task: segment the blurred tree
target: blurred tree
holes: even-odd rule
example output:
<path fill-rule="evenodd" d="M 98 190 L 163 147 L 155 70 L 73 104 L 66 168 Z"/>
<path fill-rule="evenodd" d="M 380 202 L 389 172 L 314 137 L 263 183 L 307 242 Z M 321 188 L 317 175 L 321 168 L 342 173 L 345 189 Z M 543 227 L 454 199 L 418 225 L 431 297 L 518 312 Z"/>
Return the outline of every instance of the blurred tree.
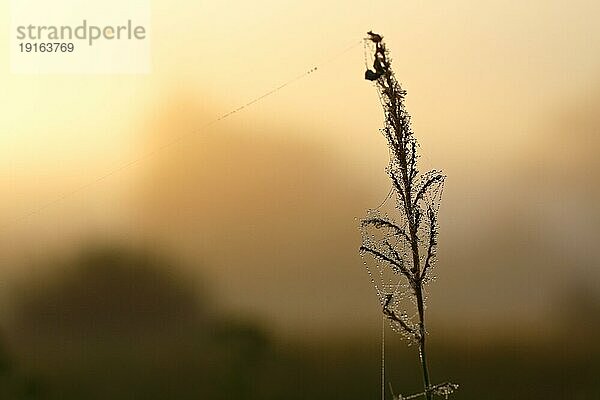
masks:
<path fill-rule="evenodd" d="M 17 347 L 29 369 L 42 376 L 47 384 L 37 398 L 50 399 L 123 399 L 142 398 L 146 399 L 253 398 L 255 390 L 253 384 L 261 373 L 261 361 L 269 351 L 269 341 L 265 333 L 253 323 L 238 323 L 209 307 L 206 298 L 180 274 L 178 267 L 151 253 L 129 250 L 115 245 L 90 248 L 62 266 L 62 272 L 36 289 L 22 291 L 16 312 L 15 326 Z"/>

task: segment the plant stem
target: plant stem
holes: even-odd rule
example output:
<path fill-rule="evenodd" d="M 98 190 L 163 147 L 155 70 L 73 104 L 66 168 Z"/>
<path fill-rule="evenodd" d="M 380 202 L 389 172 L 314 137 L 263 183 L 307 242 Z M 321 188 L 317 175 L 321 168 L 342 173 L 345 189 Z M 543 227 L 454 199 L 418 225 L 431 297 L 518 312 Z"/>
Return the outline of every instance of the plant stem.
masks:
<path fill-rule="evenodd" d="M 408 233 L 407 237 L 412 255 L 412 267 L 410 272 L 405 273 L 413 289 L 417 306 L 419 319 L 419 356 L 422 369 L 425 399 L 432 400 L 432 395 L 426 352 L 426 334 L 424 314 L 423 284 L 430 258 L 431 246 L 436 243 L 431 240 L 425 264 L 421 267 L 421 259 L 419 255 L 419 236 L 418 232 L 421 219 L 421 214 L 416 202 L 419 198 L 419 193 L 415 194 L 413 190 L 414 179 L 416 175 L 416 155 L 415 144 L 410 127 L 410 117 L 404 109 L 403 99 L 405 93 L 396 80 L 391 67 L 391 63 L 387 56 L 385 45 L 381 41 L 381 37 L 370 33 L 371 39 L 375 44 L 375 57 L 374 66 L 376 73 L 380 73 L 381 77 L 377 79 L 377 85 L 383 101 L 386 120 L 386 128 L 385 133 L 392 151 L 392 163 L 398 166 L 399 171 L 390 173 L 396 189 L 402 200 L 402 205 L 408 224 Z M 384 314 L 394 320 L 394 312 L 390 311 L 387 302 L 384 306 Z M 409 334 L 412 330 L 405 327 L 400 319 L 396 319 Z M 394 174 L 399 172 L 399 180 Z M 413 151 L 409 150 L 411 142 Z M 427 190 L 425 185 L 422 190 Z"/>
<path fill-rule="evenodd" d="M 430 387 L 430 382 L 428 366 L 427 362 L 426 349 L 426 334 L 424 316 L 424 304 L 423 300 L 422 287 L 420 282 L 415 291 L 419 316 L 419 326 L 420 330 L 419 347 L 419 356 L 422 369 L 425 396 L 427 400 L 431 400 L 432 396 L 431 392 L 429 391 Z"/>

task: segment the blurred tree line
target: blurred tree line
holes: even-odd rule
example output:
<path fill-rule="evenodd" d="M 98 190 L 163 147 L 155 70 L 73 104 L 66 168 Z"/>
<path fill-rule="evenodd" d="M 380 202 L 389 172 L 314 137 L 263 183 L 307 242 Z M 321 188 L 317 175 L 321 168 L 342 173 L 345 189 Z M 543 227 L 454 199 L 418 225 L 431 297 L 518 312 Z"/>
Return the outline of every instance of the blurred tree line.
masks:
<path fill-rule="evenodd" d="M 225 314 L 215 305 L 208 286 L 196 287 L 170 261 L 151 252 L 114 246 L 88 248 L 72 259 L 47 263 L 45 270 L 56 271 L 41 281 L 32 280 L 19 289 L 12 321 L 4 327 L 0 349 L 0 399 L 68 400 L 73 399 L 267 399 L 366 399 L 380 396 L 379 340 L 360 340 L 343 331 L 336 339 L 317 341 L 279 341 L 255 321 Z M 431 368 L 461 382 L 460 398 L 599 399 L 600 385 L 595 377 L 600 371 L 597 343 L 576 354 L 564 344 L 499 343 L 475 346 L 467 336 L 459 344 L 433 341 L 431 351 L 437 354 Z M 415 354 L 400 343 L 388 350 L 388 376 L 407 393 L 420 390 L 420 377 L 413 367 Z"/>

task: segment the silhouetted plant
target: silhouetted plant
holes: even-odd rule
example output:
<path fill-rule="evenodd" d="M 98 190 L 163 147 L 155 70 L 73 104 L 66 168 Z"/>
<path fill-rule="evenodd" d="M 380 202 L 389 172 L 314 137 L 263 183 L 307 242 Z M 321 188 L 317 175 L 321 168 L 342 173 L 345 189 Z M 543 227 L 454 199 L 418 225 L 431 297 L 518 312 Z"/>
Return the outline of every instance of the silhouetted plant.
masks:
<path fill-rule="evenodd" d="M 432 385 L 428 365 L 426 350 L 425 299 L 425 286 L 432 278 L 432 270 L 435 264 L 438 241 L 438 210 L 445 177 L 440 171 L 434 170 L 420 174 L 418 168 L 418 145 L 411 127 L 411 120 L 404 103 L 406 92 L 396 80 L 382 36 L 369 31 L 366 41 L 368 48 L 374 53 L 373 70 L 367 68 L 365 79 L 375 82 L 385 115 L 385 125 L 381 132 L 387 140 L 390 153 L 390 163 L 387 171 L 392 183 L 390 194 L 384 203 L 376 209 L 369 210 L 366 218 L 361 221 L 362 244 L 360 250 L 381 302 L 383 313 L 391 323 L 393 329 L 418 346 L 424 386 L 424 392 L 406 397 L 399 396 L 395 398 L 414 398 L 424 396 L 429 400 L 435 395 L 446 397 L 457 388 L 457 384 L 447 383 Z M 381 210 L 389 198 L 394 198 L 393 217 Z M 411 308 L 415 311 L 413 315 L 408 314 Z"/>

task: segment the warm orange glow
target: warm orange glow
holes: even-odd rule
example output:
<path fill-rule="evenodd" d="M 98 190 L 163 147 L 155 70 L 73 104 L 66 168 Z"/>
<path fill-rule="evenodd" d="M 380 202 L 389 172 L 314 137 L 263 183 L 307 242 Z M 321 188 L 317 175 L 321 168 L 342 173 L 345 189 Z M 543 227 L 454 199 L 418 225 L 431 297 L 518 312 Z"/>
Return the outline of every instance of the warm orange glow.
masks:
<path fill-rule="evenodd" d="M 318 1 L 257 1 L 154 1 L 151 32 L 153 62 L 152 75 L 23 76 L 0 72 L 0 198 L 1 280 L 35 272 L 23 268 L 24 261 L 75 246 L 93 236 L 123 237 L 135 241 L 155 241 L 187 260 L 202 259 L 224 302 L 233 307 L 244 307 L 275 322 L 282 330 L 331 331 L 343 324 L 359 330 L 379 320 L 368 300 L 371 291 L 355 250 L 359 239 L 353 218 L 383 199 L 388 189 L 383 170 L 387 162 L 386 148 L 377 130 L 381 125 L 381 113 L 373 87 L 363 80 L 363 54 L 360 46 L 334 60 L 329 59 L 372 28 L 385 34 L 399 76 L 408 91 L 408 105 L 423 152 L 422 168 L 439 167 L 449 176 L 441 216 L 440 280 L 433 298 L 432 318 L 451 326 L 445 311 L 462 308 L 464 320 L 479 318 L 490 326 L 512 319 L 534 325 L 549 318 L 549 310 L 565 288 L 565 268 L 578 279 L 599 281 L 592 250 L 598 238 L 598 179 L 600 63 L 599 5 L 595 2 L 467 2 L 326 2 Z M 208 129 L 197 128 L 324 61 L 316 72 Z M 150 158 L 144 155 L 186 132 L 196 132 Z M 109 171 L 138 158 L 136 165 L 97 182 Z M 0 41 L 0 62 L 8 66 L 7 42 Z M 505 279 L 507 268 L 523 279 Z M 96 182 L 70 196 L 72 189 Z M 541 288 L 530 298 L 533 283 Z M 465 281 L 475 289 L 464 290 Z"/>

